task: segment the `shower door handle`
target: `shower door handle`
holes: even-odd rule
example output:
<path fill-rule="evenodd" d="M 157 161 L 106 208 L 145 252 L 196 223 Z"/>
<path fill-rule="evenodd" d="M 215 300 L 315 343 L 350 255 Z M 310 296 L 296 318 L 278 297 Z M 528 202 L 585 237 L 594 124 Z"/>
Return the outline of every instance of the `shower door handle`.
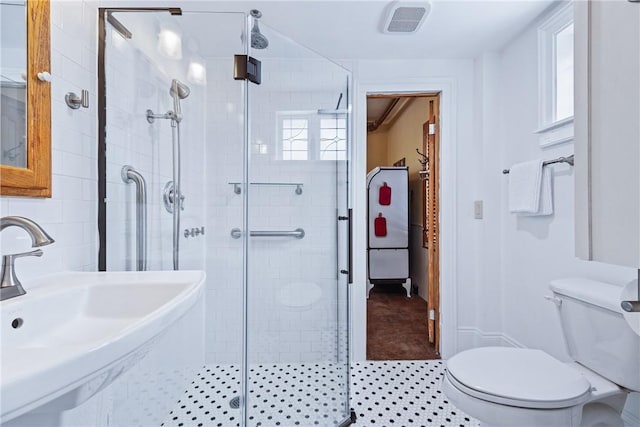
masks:
<path fill-rule="evenodd" d="M 147 227 L 147 199 L 146 182 L 143 176 L 131 166 L 125 164 L 121 171 L 121 177 L 125 183 L 133 182 L 136 186 L 136 267 L 137 271 L 145 271 L 147 268 L 147 247 L 146 243 Z"/>
<path fill-rule="evenodd" d="M 353 252 L 352 248 L 353 242 L 353 238 L 352 209 L 349 207 L 347 216 L 338 216 L 338 221 L 347 221 L 347 269 L 340 270 L 340 273 L 348 276 L 347 283 L 352 285 L 353 281 Z"/>

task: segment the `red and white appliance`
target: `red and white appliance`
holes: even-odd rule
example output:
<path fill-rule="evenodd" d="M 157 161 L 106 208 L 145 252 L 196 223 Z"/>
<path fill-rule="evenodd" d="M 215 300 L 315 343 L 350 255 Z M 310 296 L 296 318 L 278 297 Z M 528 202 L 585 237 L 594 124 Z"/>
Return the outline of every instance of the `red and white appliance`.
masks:
<path fill-rule="evenodd" d="M 367 297 L 375 284 L 388 283 L 401 283 L 410 298 L 411 280 L 409 276 L 409 214 L 408 167 L 377 167 L 367 174 L 368 204 L 368 272 Z"/>

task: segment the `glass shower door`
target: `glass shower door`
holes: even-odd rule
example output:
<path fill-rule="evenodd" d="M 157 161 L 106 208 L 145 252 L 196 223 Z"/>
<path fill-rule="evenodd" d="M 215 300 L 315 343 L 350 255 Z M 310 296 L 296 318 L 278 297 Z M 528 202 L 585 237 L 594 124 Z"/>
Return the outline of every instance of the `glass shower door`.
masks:
<path fill-rule="evenodd" d="M 261 62 L 261 84 L 248 83 L 249 135 L 248 200 L 248 256 L 246 357 L 248 373 L 246 388 L 247 426 L 303 425 L 341 426 L 350 424 L 348 386 L 349 380 L 348 347 L 348 243 L 349 221 L 348 198 L 348 95 L 349 73 L 341 67 L 293 42 L 260 22 L 261 36 L 269 41 L 267 48 L 250 50 L 250 56 Z"/>

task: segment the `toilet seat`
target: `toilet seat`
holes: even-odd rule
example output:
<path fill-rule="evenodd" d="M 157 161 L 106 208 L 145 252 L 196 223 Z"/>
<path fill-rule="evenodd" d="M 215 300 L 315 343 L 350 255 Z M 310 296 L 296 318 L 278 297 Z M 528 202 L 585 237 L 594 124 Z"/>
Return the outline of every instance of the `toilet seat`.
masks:
<path fill-rule="evenodd" d="M 479 399 L 499 404 L 523 408 L 538 409 L 555 409 L 572 407 L 586 402 L 590 398 L 591 384 L 580 372 L 559 361 L 541 350 L 499 347 L 484 347 L 461 352 L 449 359 L 447 363 L 447 379 L 462 392 Z"/>

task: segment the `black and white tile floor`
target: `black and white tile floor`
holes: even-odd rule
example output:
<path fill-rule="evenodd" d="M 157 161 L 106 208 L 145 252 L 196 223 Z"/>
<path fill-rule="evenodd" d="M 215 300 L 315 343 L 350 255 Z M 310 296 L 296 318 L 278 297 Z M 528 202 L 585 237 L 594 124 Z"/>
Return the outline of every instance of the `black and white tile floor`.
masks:
<path fill-rule="evenodd" d="M 444 363 L 439 360 L 427 361 L 373 361 L 353 364 L 351 371 L 350 407 L 355 410 L 357 417 L 356 426 L 371 427 L 380 426 L 384 427 L 435 426 L 458 427 L 477 426 L 478 422 L 460 411 L 450 404 L 440 389 L 441 380 L 444 373 Z M 256 365 L 249 370 L 249 427 L 260 426 L 335 426 L 344 419 L 344 409 L 345 373 L 343 368 L 327 363 L 311 363 L 307 364 L 284 364 Z M 204 367 L 165 422 L 163 427 L 184 427 L 215 426 L 232 427 L 240 425 L 241 410 L 232 408 L 232 399 L 240 394 L 240 368 L 232 365 L 216 365 Z"/>

